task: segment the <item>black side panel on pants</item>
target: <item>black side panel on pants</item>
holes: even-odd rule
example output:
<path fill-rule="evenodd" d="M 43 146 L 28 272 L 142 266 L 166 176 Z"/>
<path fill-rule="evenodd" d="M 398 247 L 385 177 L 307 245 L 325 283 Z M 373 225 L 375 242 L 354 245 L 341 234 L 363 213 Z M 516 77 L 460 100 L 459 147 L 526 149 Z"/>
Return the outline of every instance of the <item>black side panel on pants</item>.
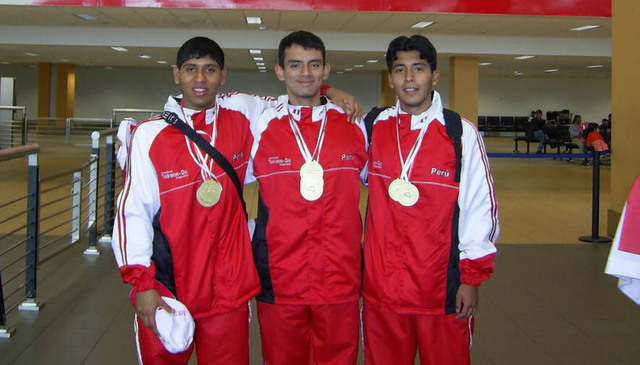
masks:
<path fill-rule="evenodd" d="M 255 229 L 252 240 L 252 247 L 254 260 L 260 279 L 262 290 L 263 291 L 255 298 L 260 301 L 273 304 L 274 302 L 274 293 L 270 274 L 269 259 L 266 235 L 266 229 L 269 216 L 269 212 L 260 195 L 258 197 L 258 211 L 256 221 Z"/>
<path fill-rule="evenodd" d="M 156 268 L 156 279 L 160 282 L 179 300 L 176 293 L 175 282 L 172 257 L 169 243 L 162 231 L 160 221 L 161 210 L 159 210 L 153 220 L 152 225 L 154 233 L 153 240 L 153 251 L 151 259 L 154 263 Z"/>
<path fill-rule="evenodd" d="M 446 293 L 445 314 L 450 314 L 455 313 L 456 305 L 456 297 L 458 289 L 460 285 L 460 280 L 459 257 L 460 253 L 459 246 L 458 228 L 459 212 L 459 206 L 456 204 L 454 211 L 452 222 L 452 230 L 451 239 L 450 254 L 447 272 L 447 284 Z"/>

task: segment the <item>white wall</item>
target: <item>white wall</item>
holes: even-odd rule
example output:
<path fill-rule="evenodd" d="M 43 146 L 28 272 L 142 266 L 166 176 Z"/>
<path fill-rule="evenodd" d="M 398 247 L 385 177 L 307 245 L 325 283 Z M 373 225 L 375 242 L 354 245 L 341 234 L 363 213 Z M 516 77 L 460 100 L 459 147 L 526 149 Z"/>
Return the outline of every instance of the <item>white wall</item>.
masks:
<path fill-rule="evenodd" d="M 178 88 L 173 82 L 173 77 L 170 70 L 102 69 L 78 68 L 76 72 L 77 77 L 75 107 L 75 117 L 105 116 L 109 117 L 113 108 L 145 108 L 155 109 L 163 106 L 169 94 L 176 94 L 180 92 Z M 220 90 L 221 92 L 234 91 L 250 93 L 258 95 L 272 95 L 276 96 L 286 92 L 283 83 L 278 80 L 273 73 L 229 72 L 227 76 L 227 82 Z M 330 75 L 327 84 L 346 90 L 356 95 L 363 106 L 370 108 L 377 104 L 380 97 L 379 74 L 355 74 L 351 75 Z"/>
<path fill-rule="evenodd" d="M 583 120 L 598 123 L 611 112 L 611 78 L 550 78 L 480 77 L 479 115 L 505 115 L 528 116 L 530 111 L 540 109 L 545 113 L 549 111 L 557 111 L 568 108 L 572 114 L 581 114 Z"/>
<path fill-rule="evenodd" d="M 569 109 L 573 113 L 582 115 L 584 120 L 598 122 L 611 111 L 611 78 L 572 79 L 568 78 L 480 77 L 479 115 L 527 115 L 532 109 L 553 110 Z M 161 108 L 169 94 L 176 94 L 180 92 L 174 83 L 170 69 L 113 69 L 77 67 L 76 75 L 75 116 L 110 118 L 112 108 Z M 380 99 L 380 83 L 385 82 L 378 73 L 332 74 L 327 83 L 354 94 L 366 110 L 377 104 Z M 285 92 L 283 84 L 272 73 L 230 72 L 226 84 L 220 91 L 238 91 L 264 95 L 278 95 Z M 0 65 L 0 76 L 16 77 L 17 104 L 27 106 L 29 118 L 34 118 L 37 113 L 37 98 L 38 76 L 37 68 Z M 444 72 L 436 89 L 440 92 L 444 105 L 448 106 L 449 78 Z"/>
<path fill-rule="evenodd" d="M 16 100 L 16 106 L 26 106 L 28 118 L 35 118 L 37 115 L 38 80 L 38 72 L 37 68 L 26 66 L 4 66 L 0 65 L 0 77 L 12 77 L 16 78 L 15 88 Z"/>

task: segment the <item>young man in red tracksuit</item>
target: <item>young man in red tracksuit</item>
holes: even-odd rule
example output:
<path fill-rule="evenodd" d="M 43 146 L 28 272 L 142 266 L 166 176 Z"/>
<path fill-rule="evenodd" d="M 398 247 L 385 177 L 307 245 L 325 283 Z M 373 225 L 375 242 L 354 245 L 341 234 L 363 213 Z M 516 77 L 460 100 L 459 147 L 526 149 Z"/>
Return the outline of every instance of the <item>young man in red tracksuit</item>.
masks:
<path fill-rule="evenodd" d="M 153 118 L 139 124 L 134 131 L 128 154 L 125 182 L 119 199 L 112 246 L 123 280 L 133 286 L 131 297 L 136 310 L 136 340 L 140 363 L 169 364 L 187 364 L 194 346 L 181 353 L 171 355 L 156 336 L 155 312 L 159 308 L 169 309 L 160 296 L 175 297 L 189 309 L 195 321 L 194 343 L 199 364 L 248 364 L 248 301 L 260 292 L 259 279 L 253 262 L 247 223 L 239 197 L 232 181 L 222 168 L 180 131 L 160 118 Z M 181 87 L 182 95 L 169 97 L 164 109 L 175 114 L 212 144 L 231 163 L 241 182 L 245 180 L 253 139 L 250 124 L 256 121 L 264 109 L 278 103 L 275 99 L 239 94 L 217 94 L 218 88 L 225 83 L 224 52 L 213 40 L 197 36 L 187 41 L 178 52 L 174 75 L 175 83 Z M 220 187 L 204 193 L 200 189 L 207 184 Z M 217 191 L 218 196 L 208 196 L 212 191 Z"/>
<path fill-rule="evenodd" d="M 418 349 L 421 364 L 440 365 L 468 364 L 470 360 L 472 321 L 478 302 L 478 285 L 489 277 L 494 268 L 495 242 L 498 236 L 497 208 L 492 179 L 482 139 L 474 126 L 466 120 L 462 119 L 460 182 L 455 182 L 456 156 L 453 142 L 446 130 L 442 104 L 438 93 L 433 90 L 439 79 L 436 63 L 436 50 L 424 36 L 415 35 L 411 37 L 399 37 L 390 42 L 386 56 L 390 83 L 398 98 L 396 106 L 384 110 L 374 122 L 369 153 L 368 176 L 369 202 L 364 245 L 363 315 L 365 364 L 413 364 Z"/>
<path fill-rule="evenodd" d="M 264 364 L 355 364 L 358 350 L 359 299 L 361 272 L 361 243 L 362 226 L 359 213 L 360 175 L 366 163 L 366 135 L 363 124 L 350 124 L 343 110 L 320 96 L 321 84 L 328 77 L 330 65 L 325 62 L 325 49 L 321 40 L 310 32 L 299 31 L 286 36 L 279 45 L 279 63 L 275 68 L 277 77 L 287 85 L 288 102 L 266 110 L 258 120 L 252 152 L 254 173 L 260 184 L 260 199 L 253 243 L 254 255 L 263 289 L 257 299 Z"/>

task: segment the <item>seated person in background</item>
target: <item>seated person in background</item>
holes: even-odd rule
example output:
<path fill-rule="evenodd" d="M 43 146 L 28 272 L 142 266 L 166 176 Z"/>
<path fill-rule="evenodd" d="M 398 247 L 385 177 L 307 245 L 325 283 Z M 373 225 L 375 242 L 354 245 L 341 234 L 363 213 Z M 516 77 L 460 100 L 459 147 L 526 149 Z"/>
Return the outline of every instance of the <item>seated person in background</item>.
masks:
<path fill-rule="evenodd" d="M 569 127 L 569 133 L 573 143 L 575 143 L 579 145 L 581 142 L 580 135 L 581 137 L 580 123 L 581 125 L 582 121 L 581 115 L 579 115 L 575 114 L 572 121 Z"/>
<path fill-rule="evenodd" d="M 540 142 L 537 149 L 536 153 L 541 154 L 545 144 L 549 142 L 549 138 L 544 131 L 545 122 L 542 118 L 542 112 L 539 108 L 535 113 L 535 117 L 530 121 L 530 129 L 534 138 Z"/>
<path fill-rule="evenodd" d="M 590 126 L 593 129 L 588 134 L 586 139 L 587 147 L 591 147 L 595 150 L 599 152 L 605 151 L 609 149 L 607 144 L 599 129 L 600 129 L 598 125 L 594 123 L 591 123 Z"/>
<path fill-rule="evenodd" d="M 603 118 L 600 125 L 600 132 L 604 138 L 605 142 L 609 145 L 610 145 L 611 139 L 611 127 L 609 119 L 605 118 Z"/>

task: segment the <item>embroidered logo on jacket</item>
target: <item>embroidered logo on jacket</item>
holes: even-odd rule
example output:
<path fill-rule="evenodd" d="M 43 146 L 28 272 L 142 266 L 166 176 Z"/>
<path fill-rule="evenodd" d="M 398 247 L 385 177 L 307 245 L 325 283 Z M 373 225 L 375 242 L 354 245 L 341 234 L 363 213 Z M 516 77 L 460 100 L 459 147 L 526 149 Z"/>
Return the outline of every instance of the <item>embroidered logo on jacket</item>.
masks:
<path fill-rule="evenodd" d="M 342 154 L 341 157 L 342 161 L 349 161 L 354 159 L 354 156 L 351 154 Z"/>
<path fill-rule="evenodd" d="M 244 156 L 244 152 L 238 152 L 240 153 L 233 154 L 232 159 L 233 163 L 234 162 L 243 158 Z"/>
<path fill-rule="evenodd" d="M 176 171 L 178 172 L 171 170 L 161 172 L 161 175 L 162 179 L 180 179 L 188 177 L 188 171 L 183 169 L 184 170 Z"/>
<path fill-rule="evenodd" d="M 286 167 L 291 166 L 291 162 L 292 162 L 290 158 L 284 158 L 276 156 L 274 156 L 268 158 L 268 163 L 271 165 L 277 165 L 282 167 Z"/>
<path fill-rule="evenodd" d="M 434 167 L 432 167 L 429 174 L 434 175 L 448 177 L 450 176 L 450 174 L 449 170 L 440 170 Z"/>
<path fill-rule="evenodd" d="M 374 160 L 373 163 L 373 167 L 377 169 L 381 169 L 382 167 L 382 162 L 379 160 Z"/>

